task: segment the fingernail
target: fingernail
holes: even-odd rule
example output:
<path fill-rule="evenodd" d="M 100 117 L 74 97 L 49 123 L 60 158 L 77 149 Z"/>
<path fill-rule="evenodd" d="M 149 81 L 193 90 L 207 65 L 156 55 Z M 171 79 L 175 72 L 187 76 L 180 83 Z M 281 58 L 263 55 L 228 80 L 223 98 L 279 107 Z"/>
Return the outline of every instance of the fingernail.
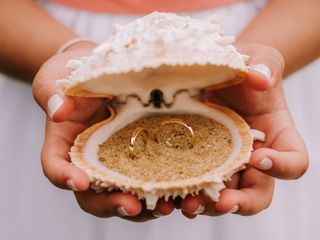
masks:
<path fill-rule="evenodd" d="M 56 112 L 61 106 L 64 102 L 64 101 L 63 97 L 57 94 L 56 94 L 52 96 L 51 96 L 48 102 L 48 114 L 50 118 L 52 118 Z"/>
<path fill-rule="evenodd" d="M 66 186 L 67 184 L 68 188 L 74 191 L 78 191 L 78 190 L 75 186 L 74 181 L 71 179 L 70 179 L 66 181 Z"/>
<path fill-rule="evenodd" d="M 130 216 L 126 211 L 122 205 L 121 207 L 119 207 L 116 209 L 117 213 L 123 216 Z"/>
<path fill-rule="evenodd" d="M 237 212 L 238 212 L 239 208 L 239 205 L 234 205 L 230 211 L 229 212 L 229 213 L 233 214 Z"/>
<path fill-rule="evenodd" d="M 151 213 L 153 214 L 152 215 L 157 218 L 162 217 L 160 216 L 165 216 L 156 211 L 155 211 Z"/>
<path fill-rule="evenodd" d="M 192 213 L 194 214 L 200 214 L 204 212 L 205 211 L 205 207 L 203 205 L 199 205 L 197 209 L 196 208 L 195 212 Z"/>
<path fill-rule="evenodd" d="M 260 162 L 256 167 L 261 170 L 269 170 L 271 169 L 273 164 L 271 160 L 272 159 L 267 158 L 263 158 Z"/>
<path fill-rule="evenodd" d="M 265 78 L 269 81 L 271 81 L 272 74 L 270 68 L 264 64 L 256 64 L 252 66 L 251 65 L 250 69 L 259 73 L 263 75 L 264 75 Z"/>

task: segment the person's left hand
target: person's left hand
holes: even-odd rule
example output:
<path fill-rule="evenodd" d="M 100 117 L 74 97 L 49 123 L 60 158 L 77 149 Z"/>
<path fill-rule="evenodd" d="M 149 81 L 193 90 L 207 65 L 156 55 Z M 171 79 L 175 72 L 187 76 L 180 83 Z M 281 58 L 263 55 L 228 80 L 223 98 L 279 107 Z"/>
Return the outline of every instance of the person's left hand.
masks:
<path fill-rule="evenodd" d="M 221 191 L 221 196 L 217 203 L 213 202 L 209 197 L 202 194 L 195 196 L 187 196 L 181 203 L 181 209 L 183 214 L 189 218 L 193 218 L 200 214 L 216 216 L 230 212 L 242 215 L 252 215 L 257 213 L 268 207 L 272 200 L 274 185 L 274 177 L 282 179 L 296 179 L 303 175 L 308 166 L 308 156 L 306 148 L 293 123 L 285 101 L 282 84 L 282 76 L 284 68 L 284 62 L 282 56 L 276 49 L 258 44 L 246 44 L 238 46 L 239 51 L 250 56 L 249 64 L 251 67 L 245 82 L 239 85 L 225 89 L 213 91 L 208 91 L 206 95 L 207 100 L 226 106 L 234 110 L 238 113 L 247 121 L 251 128 L 259 130 L 266 134 L 266 142 L 254 142 L 254 150 L 251 155 L 250 162 L 245 170 L 233 175 L 231 181 L 225 183 L 227 188 Z"/>

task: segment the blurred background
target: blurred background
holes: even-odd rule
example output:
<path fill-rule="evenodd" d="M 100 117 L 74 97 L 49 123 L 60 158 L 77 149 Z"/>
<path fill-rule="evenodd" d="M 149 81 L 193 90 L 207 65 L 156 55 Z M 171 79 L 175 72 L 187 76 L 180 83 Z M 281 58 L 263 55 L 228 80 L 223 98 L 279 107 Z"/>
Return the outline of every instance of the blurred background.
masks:
<path fill-rule="evenodd" d="M 78 206 L 72 192 L 56 189 L 45 177 L 40 166 L 40 153 L 44 136 L 45 115 L 33 100 L 30 85 L 4 75 L 0 75 L 0 185 L 0 239 L 6 240 L 27 239 L 65 240 L 70 239 L 84 240 L 93 239 L 164 239 L 168 240 L 175 239 L 198 239 L 207 240 L 217 238 L 223 240 L 232 240 L 236 238 L 240 240 L 286 240 L 310 240 L 319 239 L 320 189 L 318 185 L 320 181 L 319 166 L 320 150 L 319 146 L 320 126 L 319 90 L 320 86 L 320 59 L 285 80 L 285 90 L 289 107 L 297 127 L 309 150 L 310 158 L 310 166 L 308 171 L 301 179 L 293 181 L 285 181 L 277 180 L 273 202 L 269 208 L 257 215 L 249 217 L 243 217 L 229 214 L 221 217 L 213 217 L 199 216 L 193 220 L 185 219 L 177 209 L 172 215 L 149 222 L 143 223 L 133 223 L 118 218 L 104 219 L 99 219 L 83 212 Z M 93 31 L 79 27 L 82 21 L 86 22 L 89 16 L 85 13 L 78 14 L 70 14 L 70 10 L 62 8 L 57 12 L 54 5 L 49 5 L 45 8 L 59 19 L 72 26 L 79 34 L 101 41 L 110 33 L 112 27 L 106 27 L 103 35 L 97 31 Z M 233 25 L 246 24 L 250 17 L 230 19 L 228 13 L 224 10 L 218 10 L 214 12 L 222 17 L 222 24 L 227 34 L 235 34 L 242 28 Z M 92 20 L 96 24 L 102 25 L 106 17 L 98 16 Z M 111 22 L 126 22 L 132 19 L 112 18 Z M 254 16 L 254 10 L 249 15 Z"/>

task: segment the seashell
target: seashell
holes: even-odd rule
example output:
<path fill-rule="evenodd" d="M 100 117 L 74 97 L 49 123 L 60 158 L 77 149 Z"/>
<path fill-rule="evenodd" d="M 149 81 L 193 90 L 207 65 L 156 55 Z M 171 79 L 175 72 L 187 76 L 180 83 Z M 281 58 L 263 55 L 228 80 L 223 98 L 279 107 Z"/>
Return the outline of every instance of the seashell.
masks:
<path fill-rule="evenodd" d="M 211 103 L 202 101 L 201 92 L 207 88 L 223 88 L 242 82 L 247 72 L 247 56 L 243 56 L 232 46 L 233 38 L 224 36 L 215 16 L 213 21 L 202 21 L 186 17 L 181 17 L 171 13 L 161 13 L 155 12 L 124 26 L 117 26 L 109 39 L 94 50 L 90 56 L 70 63 L 75 68 L 65 79 L 57 80 L 57 84 L 63 89 L 66 95 L 84 97 L 104 97 L 113 99 L 109 106 L 111 117 L 90 127 L 82 133 L 78 135 L 70 152 L 71 160 L 76 166 L 86 171 L 91 180 L 92 188 L 98 192 L 116 189 L 137 195 L 141 199 L 146 199 L 147 209 L 154 209 L 159 198 L 174 198 L 179 196 L 183 198 L 189 194 L 195 195 L 202 191 L 215 201 L 219 200 L 219 191 L 225 187 L 224 181 L 230 179 L 232 174 L 244 168 L 250 156 L 254 139 L 263 141 L 265 136 L 261 131 L 251 129 L 248 125 L 238 114 L 227 108 Z M 99 160 L 98 154 L 100 146 L 115 134 L 136 121 L 149 117 L 170 115 L 181 116 L 200 116 L 211 119 L 225 127 L 230 134 L 232 145 L 230 152 L 221 165 L 197 176 L 171 180 L 150 181 L 128 176 L 103 165 Z M 159 91 L 163 96 L 157 106 L 151 96 L 154 90 Z M 127 161 L 136 161 L 128 158 Z"/>

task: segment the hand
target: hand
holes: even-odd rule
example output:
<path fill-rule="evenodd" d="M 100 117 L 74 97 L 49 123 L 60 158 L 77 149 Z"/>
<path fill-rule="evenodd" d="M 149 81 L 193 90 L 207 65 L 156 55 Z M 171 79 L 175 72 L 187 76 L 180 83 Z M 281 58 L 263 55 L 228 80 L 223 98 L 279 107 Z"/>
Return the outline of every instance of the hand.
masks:
<path fill-rule="evenodd" d="M 249 64 L 251 68 L 246 80 L 243 84 L 225 89 L 214 91 L 208 91 L 206 96 L 209 100 L 226 106 L 236 111 L 247 121 L 251 128 L 263 131 L 266 135 L 266 142 L 254 142 L 254 150 L 250 158 L 250 162 L 245 170 L 239 173 L 233 175 L 232 180 L 226 183 L 227 188 L 221 191 L 219 202 L 215 203 L 208 197 L 202 194 L 193 197 L 189 196 L 181 202 L 181 208 L 183 213 L 186 217 L 193 218 L 200 213 L 212 216 L 220 215 L 231 211 L 241 215 L 252 215 L 257 213 L 268 207 L 271 202 L 274 188 L 274 182 L 273 177 L 284 179 L 296 179 L 303 175 L 308 166 L 308 156 L 306 148 L 294 125 L 286 104 L 282 86 L 282 75 L 284 68 L 284 62 L 280 53 L 273 48 L 258 44 L 237 45 L 239 51 L 250 56 Z"/>
<path fill-rule="evenodd" d="M 119 192 L 106 192 L 98 194 L 89 189 L 90 181 L 86 173 L 71 164 L 68 153 L 77 135 L 93 124 L 106 119 L 109 115 L 106 105 L 106 100 L 102 99 L 89 99 L 73 97 L 66 97 L 56 88 L 55 81 L 64 77 L 70 72 L 65 66 L 68 60 L 79 58 L 90 53 L 93 47 L 92 45 L 82 45 L 50 58 L 41 68 L 34 79 L 33 90 L 34 98 L 47 114 L 45 140 L 42 152 L 41 158 L 43 170 L 48 179 L 55 185 L 61 188 L 73 190 L 80 207 L 85 211 L 99 217 L 103 217 L 120 216 L 129 220 L 136 221 L 144 221 L 155 218 L 158 215 L 168 215 L 173 211 L 174 206 L 172 201 L 159 200 L 157 205 L 155 211 L 148 211 L 138 199 L 135 195 Z"/>

